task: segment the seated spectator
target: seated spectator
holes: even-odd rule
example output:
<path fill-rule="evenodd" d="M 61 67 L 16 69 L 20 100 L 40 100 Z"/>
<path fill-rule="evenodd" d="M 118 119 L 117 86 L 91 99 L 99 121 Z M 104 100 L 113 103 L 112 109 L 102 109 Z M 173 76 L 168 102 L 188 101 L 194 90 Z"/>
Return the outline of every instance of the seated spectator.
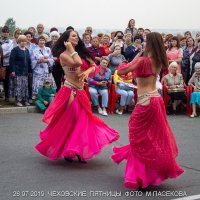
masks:
<path fill-rule="evenodd" d="M 41 111 L 44 112 L 49 105 L 52 101 L 56 94 L 56 90 L 51 87 L 51 81 L 48 79 L 47 78 L 44 82 L 44 86 L 39 89 L 38 94 L 38 99 L 35 103 L 37 108 Z"/>
<path fill-rule="evenodd" d="M 105 56 L 105 52 L 103 47 L 100 47 L 99 42 L 99 40 L 97 36 L 96 36 L 92 38 L 92 43 L 91 41 L 92 46 L 88 48 L 89 51 L 91 55 L 95 58 L 96 64 L 99 64 L 100 62 L 101 57 L 104 56 Z"/>
<path fill-rule="evenodd" d="M 162 83 L 160 81 L 160 77 L 161 76 L 157 75 L 156 84 L 156 88 L 161 96 L 163 96 L 163 95 L 162 88 L 163 90 Z"/>
<path fill-rule="evenodd" d="M 109 61 L 110 61 L 109 65 L 109 69 L 110 69 L 112 74 L 114 74 L 115 71 L 119 65 L 120 64 L 125 60 L 125 58 L 121 53 L 121 47 L 118 45 L 117 44 L 114 48 L 114 52 L 110 54 L 109 54 L 108 58 L 109 56 Z"/>
<path fill-rule="evenodd" d="M 107 106 L 108 108 L 108 87 L 111 82 L 111 73 L 110 69 L 107 68 L 109 62 L 109 58 L 107 56 L 103 56 L 100 61 L 100 64 L 99 69 L 94 77 L 88 79 L 89 86 L 89 90 L 91 98 L 93 105 L 98 107 L 98 113 L 102 115 L 106 116 L 108 115 L 106 109 Z M 98 99 L 98 95 L 99 93 L 102 97 L 102 108 L 100 107 Z"/>
<path fill-rule="evenodd" d="M 132 81 L 133 77 L 132 72 L 131 72 L 125 75 L 118 75 L 117 72 L 119 70 L 115 70 L 114 77 L 115 90 L 117 94 L 121 95 L 120 100 L 120 105 L 118 109 L 116 111 L 117 114 L 122 115 L 124 110 L 126 110 L 126 107 L 130 104 L 133 99 L 134 93 L 134 84 L 133 86 Z M 126 66 L 126 62 L 124 62 L 120 64 L 118 68 L 119 69 Z"/>
<path fill-rule="evenodd" d="M 26 49 L 27 39 L 25 35 L 22 35 L 18 37 L 18 46 L 14 48 L 11 52 L 10 59 L 10 66 L 9 71 L 10 69 L 12 79 L 10 79 L 10 92 L 11 96 L 15 96 L 16 100 L 16 105 L 20 107 L 22 106 L 22 100 L 25 104 L 25 106 L 29 106 L 28 100 L 29 96 L 28 91 L 28 74 L 32 72 L 31 67 L 31 61 L 29 52 L 27 48 Z"/>
<path fill-rule="evenodd" d="M 185 101 L 185 94 L 184 83 L 182 74 L 178 73 L 178 65 L 176 62 L 172 62 L 169 66 L 169 72 L 168 74 L 164 76 L 164 84 L 167 88 L 168 95 L 171 97 L 172 105 L 172 114 L 176 114 L 176 110 L 178 105 L 183 101 Z"/>
<path fill-rule="evenodd" d="M 197 62 L 195 65 L 195 72 L 191 78 L 188 83 L 189 86 L 190 84 L 193 88 L 193 91 L 190 98 L 190 103 L 192 106 L 192 115 L 189 116 L 192 117 L 192 118 L 197 116 L 196 108 L 196 104 L 198 104 L 200 107 L 200 62 Z"/>

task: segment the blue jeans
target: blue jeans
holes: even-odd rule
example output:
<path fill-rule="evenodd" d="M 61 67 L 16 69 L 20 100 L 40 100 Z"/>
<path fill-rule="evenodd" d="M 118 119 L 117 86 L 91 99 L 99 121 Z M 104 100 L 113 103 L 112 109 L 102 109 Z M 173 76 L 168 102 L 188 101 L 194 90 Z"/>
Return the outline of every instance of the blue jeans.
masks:
<path fill-rule="evenodd" d="M 127 90 L 129 91 L 123 90 L 117 87 L 116 90 L 115 88 L 116 93 L 121 95 L 120 102 L 120 106 L 122 106 L 129 105 L 131 101 L 133 98 L 134 94 L 132 90 Z"/>
<path fill-rule="evenodd" d="M 103 108 L 108 106 L 108 89 L 104 89 L 102 90 L 98 89 L 98 90 L 95 88 L 89 87 L 90 96 L 93 104 L 95 106 L 99 106 L 98 94 L 100 94 L 102 97 L 102 106 Z"/>

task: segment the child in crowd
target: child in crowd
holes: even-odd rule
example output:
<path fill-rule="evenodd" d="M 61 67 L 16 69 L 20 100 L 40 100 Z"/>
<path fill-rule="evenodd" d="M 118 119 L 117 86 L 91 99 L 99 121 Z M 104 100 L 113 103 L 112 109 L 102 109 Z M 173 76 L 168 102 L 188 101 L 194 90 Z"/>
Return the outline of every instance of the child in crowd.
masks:
<path fill-rule="evenodd" d="M 55 96 L 56 92 L 56 90 L 51 87 L 51 81 L 47 79 L 44 82 L 44 86 L 39 89 L 38 94 L 38 99 L 35 103 L 37 108 L 41 111 L 44 112 L 49 105 L 52 101 Z"/>

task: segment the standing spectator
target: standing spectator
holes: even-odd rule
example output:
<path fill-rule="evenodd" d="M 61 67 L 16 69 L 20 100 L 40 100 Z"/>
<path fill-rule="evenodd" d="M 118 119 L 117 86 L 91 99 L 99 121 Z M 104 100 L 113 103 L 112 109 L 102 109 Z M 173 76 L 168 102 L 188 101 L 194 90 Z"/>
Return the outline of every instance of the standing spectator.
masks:
<path fill-rule="evenodd" d="M 43 24 L 38 24 L 37 27 L 37 33 L 35 34 L 35 38 L 38 39 L 40 35 L 41 37 L 44 32 L 42 31 L 44 31 L 44 27 Z"/>
<path fill-rule="evenodd" d="M 66 31 L 70 31 L 73 30 L 74 32 L 74 28 L 72 26 L 68 26 L 66 29 Z"/>
<path fill-rule="evenodd" d="M 142 28 L 138 28 L 137 33 L 137 35 L 141 36 L 144 40 L 143 35 L 144 37 L 144 29 Z"/>
<path fill-rule="evenodd" d="M 21 29 L 17 28 L 16 28 L 13 35 L 14 39 L 12 40 L 13 44 L 13 48 L 17 46 L 18 44 L 17 45 L 18 37 L 23 34 L 22 33 Z"/>
<path fill-rule="evenodd" d="M 124 35 L 124 44 L 125 42 L 124 47 L 124 52 L 125 52 L 127 47 L 133 45 L 133 41 L 132 34 L 130 33 L 128 33 Z"/>
<path fill-rule="evenodd" d="M 200 39 L 200 32 L 197 32 L 195 38 L 195 46 L 199 45 L 198 44 L 198 40 Z"/>
<path fill-rule="evenodd" d="M 92 46 L 91 43 L 91 35 L 88 33 L 83 33 L 82 38 L 86 48 L 88 48 Z"/>
<path fill-rule="evenodd" d="M 33 43 L 31 42 L 33 37 L 32 32 L 28 31 L 27 31 L 23 34 L 25 35 L 27 39 L 27 43 L 26 47 L 29 51 L 30 57 L 32 55 L 33 51 L 37 46 Z"/>
<path fill-rule="evenodd" d="M 119 45 L 116 45 L 114 49 L 114 52 L 110 54 L 109 54 L 108 58 L 109 56 L 109 61 L 110 61 L 109 65 L 109 69 L 110 69 L 112 74 L 114 74 L 115 71 L 119 65 L 120 64 L 125 60 L 125 58 L 121 53 L 121 49 Z"/>
<path fill-rule="evenodd" d="M 45 46 L 51 48 L 53 47 L 53 46 L 60 36 L 60 34 L 56 31 L 52 31 L 50 34 L 50 41 L 46 42 Z"/>
<path fill-rule="evenodd" d="M 37 46 L 33 43 L 31 42 L 33 37 L 31 32 L 29 31 L 27 31 L 23 34 L 25 35 L 27 39 L 27 43 L 26 47 L 29 51 L 30 56 L 32 56 L 32 54 L 34 50 Z M 31 68 L 31 73 L 29 73 L 28 80 L 28 85 L 29 99 L 29 103 L 32 103 L 32 87 L 33 81 L 32 70 Z"/>
<path fill-rule="evenodd" d="M 92 31 L 93 33 L 92 27 L 88 26 L 87 28 L 86 26 L 85 33 L 88 33 L 92 38 Z"/>
<path fill-rule="evenodd" d="M 10 60 L 10 68 L 11 76 L 14 77 L 14 85 L 13 83 L 14 88 L 12 88 L 10 87 L 11 94 L 13 92 L 15 96 L 16 100 L 16 105 L 20 107 L 23 106 L 22 103 L 23 100 L 25 104 L 25 106 L 29 106 L 30 105 L 28 102 L 28 73 L 31 73 L 31 61 L 29 52 L 27 48 L 26 49 L 27 39 L 25 35 L 22 35 L 18 37 L 18 46 L 12 49 L 14 50 L 11 51 Z"/>
<path fill-rule="evenodd" d="M 147 34 L 151 33 L 150 29 L 146 29 L 148 28 L 144 29 L 143 38 L 146 43 L 146 38 Z"/>
<path fill-rule="evenodd" d="M 116 32 L 114 31 L 112 32 L 111 33 L 110 44 L 111 46 L 114 41 L 115 35 Z"/>
<path fill-rule="evenodd" d="M 41 35 L 38 39 L 38 46 L 33 52 L 32 57 L 31 55 L 33 74 L 33 99 L 35 99 L 38 92 L 38 89 L 43 86 L 43 83 L 45 79 L 50 79 L 52 84 L 52 87 L 55 88 L 55 83 L 51 71 L 52 73 L 52 67 L 54 63 L 54 60 L 52 55 L 51 50 L 49 47 L 45 47 L 45 38 L 42 36 Z"/>
<path fill-rule="evenodd" d="M 7 102 L 9 102 L 9 73 L 10 75 L 9 68 L 9 62 L 11 50 L 13 49 L 13 45 L 12 40 L 9 39 L 9 28 L 6 26 L 5 25 L 2 29 L 2 35 L 0 39 L 0 43 L 2 44 L 3 54 L 3 67 L 4 67 L 6 72 L 5 77 L 4 81 L 3 79 L 4 84 L 5 100 Z"/>
<path fill-rule="evenodd" d="M 4 80 L 5 80 L 5 72 L 6 72 L 4 67 L 3 66 L 3 50 L 0 42 L 0 82 Z M 2 98 L 2 94 L 1 94 L 2 92 L 2 88 L 1 87 L 0 94 L 0 98 Z"/>
<path fill-rule="evenodd" d="M 56 85 L 57 90 L 58 92 L 61 87 L 61 82 L 64 76 L 64 72 L 61 65 L 60 66 L 60 61 L 59 57 L 55 56 L 54 52 L 52 52 L 54 60 L 52 75 L 53 75 Z M 48 47 L 51 49 L 52 49 L 55 43 L 56 43 L 60 36 L 58 32 L 56 31 L 54 31 L 50 33 L 51 41 L 47 42 L 46 45 Z"/>
<path fill-rule="evenodd" d="M 108 34 L 104 34 L 103 36 L 103 40 L 101 45 L 100 46 L 104 48 L 105 54 L 107 57 L 109 55 L 110 51 L 109 52 L 110 42 L 110 36 Z"/>
<path fill-rule="evenodd" d="M 92 43 L 91 41 L 92 46 L 88 48 L 88 49 L 90 53 L 95 59 L 96 63 L 99 64 L 100 62 L 101 57 L 104 56 L 105 56 L 105 52 L 103 47 L 100 47 L 98 37 L 96 36 L 92 38 Z"/>
<path fill-rule="evenodd" d="M 192 35 L 190 31 L 186 31 L 184 34 L 184 36 L 185 38 L 192 37 Z"/>
<path fill-rule="evenodd" d="M 182 53 L 186 48 L 186 38 L 184 37 L 180 37 L 180 48 L 182 49 Z"/>
<path fill-rule="evenodd" d="M 142 48 L 143 38 L 141 36 L 137 35 L 134 38 L 134 44 L 127 47 L 124 53 L 125 57 L 128 62 L 131 62 L 135 57 L 138 53 L 142 51 L 143 47 Z"/>
<path fill-rule="evenodd" d="M 195 49 L 194 44 L 194 39 L 192 37 L 188 37 L 186 41 L 186 46 L 183 52 L 183 56 L 181 64 L 181 72 L 183 76 L 184 82 L 187 83 L 188 83 L 190 75 L 189 76 L 190 68 L 190 57 L 194 52 Z"/>
<path fill-rule="evenodd" d="M 197 46 L 194 50 L 192 55 L 190 57 L 190 73 L 189 76 L 190 74 L 189 78 L 190 77 L 193 75 L 194 71 L 194 67 L 197 62 L 200 62 L 200 38 L 197 42 Z"/>
<path fill-rule="evenodd" d="M 108 108 L 108 87 L 111 82 L 111 73 L 110 69 L 107 68 L 109 61 L 108 57 L 107 56 L 103 56 L 100 61 L 100 66 L 99 71 L 93 78 L 89 78 L 88 80 L 89 86 L 89 90 L 92 102 L 93 102 L 94 106 L 97 106 L 98 108 L 98 113 L 102 115 L 107 116 L 108 115 L 106 109 L 107 106 Z M 98 94 L 100 94 L 102 97 L 102 108 L 100 107 L 98 98 Z"/>
<path fill-rule="evenodd" d="M 130 19 L 128 23 L 128 27 L 125 29 L 124 33 L 126 34 L 127 33 L 131 33 L 133 38 L 134 38 L 137 33 L 137 29 L 135 27 L 135 20 L 134 19 Z"/>
<path fill-rule="evenodd" d="M 102 42 L 103 38 L 103 33 L 98 33 L 97 35 L 99 42 L 100 46 L 101 45 L 103 41 Z"/>
<path fill-rule="evenodd" d="M 50 33 L 54 31 L 57 31 L 58 33 L 58 29 L 56 27 L 52 27 L 50 30 Z"/>
<path fill-rule="evenodd" d="M 113 53 L 115 46 L 119 45 L 121 49 L 121 53 L 124 54 L 124 38 L 123 40 L 124 36 L 124 35 L 122 31 L 116 31 L 115 34 L 115 38 L 114 36 L 113 42 L 110 47 L 109 49 L 111 54 L 112 53 Z"/>
<path fill-rule="evenodd" d="M 175 36 L 171 38 L 171 42 L 169 47 L 166 52 L 167 53 L 167 57 L 169 62 L 169 64 L 175 61 L 176 62 L 178 63 L 178 72 L 181 73 L 181 66 L 180 66 L 182 59 L 182 49 L 180 48 L 179 39 Z"/>
<path fill-rule="evenodd" d="M 46 109 L 50 104 L 55 96 L 56 92 L 56 90 L 51 87 L 51 81 L 47 79 L 44 82 L 44 83 L 43 87 L 40 88 L 38 92 L 38 99 L 35 103 L 37 108 L 41 111 L 44 112 Z"/>
<path fill-rule="evenodd" d="M 36 29 L 33 27 L 29 27 L 28 30 L 29 31 L 33 34 L 32 35 L 31 43 L 38 44 L 38 42 L 36 38 L 35 37 Z"/>
<path fill-rule="evenodd" d="M 188 83 L 189 86 L 190 84 L 193 88 L 193 91 L 191 95 L 190 102 L 191 105 L 192 103 L 192 115 L 189 116 L 192 117 L 192 118 L 197 116 L 196 108 L 196 104 L 200 105 L 200 62 L 197 62 L 195 65 L 195 72 L 191 78 Z"/>

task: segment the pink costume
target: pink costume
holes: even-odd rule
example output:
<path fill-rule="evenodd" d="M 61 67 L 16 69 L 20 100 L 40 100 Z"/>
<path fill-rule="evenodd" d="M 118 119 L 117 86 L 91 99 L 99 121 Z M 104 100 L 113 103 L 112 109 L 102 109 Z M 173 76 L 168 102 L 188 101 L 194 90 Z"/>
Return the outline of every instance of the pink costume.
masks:
<path fill-rule="evenodd" d="M 103 120 L 93 114 L 91 108 L 90 102 L 84 90 L 83 89 L 79 89 L 68 81 L 66 80 L 64 85 L 59 91 L 53 101 L 48 108 L 44 114 L 43 121 L 48 124 L 45 130 L 41 131 L 40 134 L 41 142 L 34 147 L 43 155 L 47 157 L 52 160 L 65 157 L 74 159 L 76 155 L 79 155 L 82 160 L 87 160 L 100 153 L 102 148 L 107 145 L 111 143 L 119 138 L 118 132 L 109 127 L 105 124 Z M 69 74 L 76 72 L 76 68 L 72 68 L 66 67 Z M 68 105 L 69 99 L 72 94 L 74 98 L 70 105 Z"/>
<path fill-rule="evenodd" d="M 182 50 L 179 48 L 178 50 L 176 47 L 174 48 L 174 47 L 170 49 L 172 50 L 167 50 L 166 52 L 168 60 L 177 60 L 178 58 L 182 58 L 183 57 L 182 54 Z M 181 66 L 179 62 L 178 68 L 178 72 L 181 73 Z"/>
<path fill-rule="evenodd" d="M 185 171 L 177 164 L 175 159 L 178 154 L 178 150 L 175 139 L 172 132 L 171 128 L 169 126 L 166 116 L 165 108 L 162 97 L 158 93 L 156 90 L 148 93 L 138 95 L 138 102 L 129 120 L 129 138 L 130 144 L 120 147 L 114 147 L 112 158 L 118 165 L 123 159 L 127 159 L 125 174 L 125 187 L 133 189 L 140 187 L 145 188 L 151 185 L 158 185 L 163 181 L 168 178 L 174 178 L 178 176 Z M 135 62 L 138 62 L 138 66 L 134 71 L 135 76 L 139 78 L 140 77 L 157 76 L 152 71 L 152 66 L 150 58 L 146 57 L 138 58 L 127 65 L 131 65 Z"/>

